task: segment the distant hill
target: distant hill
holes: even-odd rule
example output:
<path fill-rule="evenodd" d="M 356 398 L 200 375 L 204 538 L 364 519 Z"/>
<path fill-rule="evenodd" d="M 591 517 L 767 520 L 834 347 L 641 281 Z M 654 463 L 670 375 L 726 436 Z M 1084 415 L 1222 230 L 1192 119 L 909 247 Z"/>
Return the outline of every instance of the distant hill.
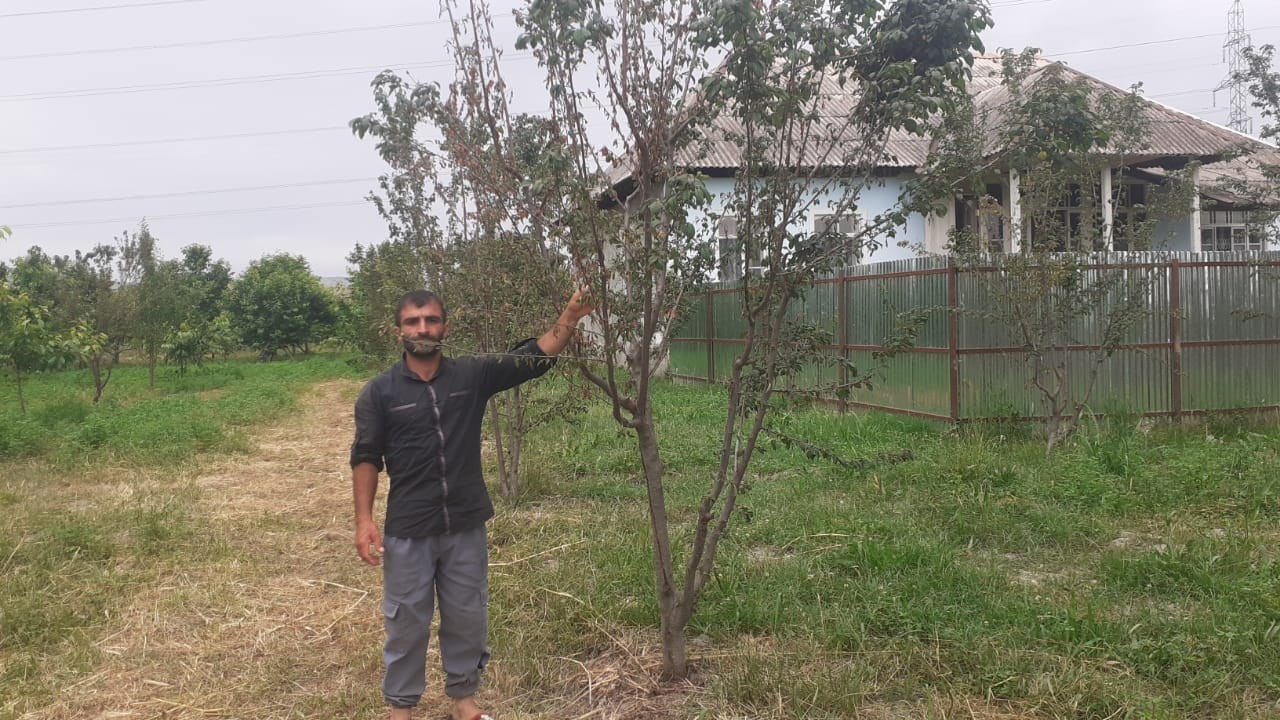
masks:
<path fill-rule="evenodd" d="M 344 277 L 320 277 L 319 279 L 322 286 L 329 289 L 345 289 L 350 286 L 350 281 L 349 277 L 342 276 Z"/>

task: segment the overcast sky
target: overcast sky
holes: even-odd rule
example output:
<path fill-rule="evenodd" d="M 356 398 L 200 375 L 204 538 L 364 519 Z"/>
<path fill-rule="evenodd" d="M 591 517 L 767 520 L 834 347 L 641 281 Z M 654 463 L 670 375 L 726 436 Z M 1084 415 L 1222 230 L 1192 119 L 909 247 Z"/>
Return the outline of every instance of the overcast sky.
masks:
<path fill-rule="evenodd" d="M 238 272 L 254 259 L 276 252 L 302 254 L 321 277 L 346 275 L 346 257 L 355 244 L 382 240 L 385 226 L 365 199 L 383 167 L 370 142 L 354 139 L 345 123 L 372 110 L 369 82 L 380 68 L 407 68 L 417 80 L 447 82 L 452 73 L 435 0 L 0 0 L 0 223 L 11 226 L 15 234 L 0 251 L 0 259 L 10 258 L 37 244 L 50 254 L 67 254 L 108 242 L 146 216 L 166 258 L 188 244 L 206 244 Z M 984 36 L 988 49 L 1033 47 L 1121 88 L 1142 80 L 1149 97 L 1220 124 L 1227 123 L 1229 94 L 1212 90 L 1228 75 L 1222 52 L 1232 0 L 1165 0 L 1145 3 L 1110 0 L 993 0 L 996 27 Z M 1255 44 L 1280 44 L 1280 1 L 1245 0 L 1245 22 Z M 522 93 L 537 82 L 536 67 L 526 54 L 507 49 L 506 75 Z M 516 32 L 506 4 L 496 2 L 496 32 L 511 39 Z M 540 92 L 514 98 L 516 111 L 537 112 L 546 109 Z"/>

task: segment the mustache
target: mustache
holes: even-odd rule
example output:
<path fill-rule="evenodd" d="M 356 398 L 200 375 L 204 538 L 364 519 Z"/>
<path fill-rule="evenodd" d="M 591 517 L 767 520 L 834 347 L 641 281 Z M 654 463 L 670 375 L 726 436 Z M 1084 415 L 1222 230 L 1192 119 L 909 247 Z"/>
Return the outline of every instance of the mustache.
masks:
<path fill-rule="evenodd" d="M 404 338 L 403 342 L 406 349 L 410 352 L 417 354 L 430 354 L 439 351 L 442 346 L 442 341 L 438 339 L 426 338 L 417 339 L 411 338 Z"/>

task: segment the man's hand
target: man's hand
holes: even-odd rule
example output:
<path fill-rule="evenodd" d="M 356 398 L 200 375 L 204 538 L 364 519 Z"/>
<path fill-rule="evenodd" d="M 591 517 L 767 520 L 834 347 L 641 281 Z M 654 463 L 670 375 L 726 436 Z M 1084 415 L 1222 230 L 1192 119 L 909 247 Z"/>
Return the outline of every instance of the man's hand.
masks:
<path fill-rule="evenodd" d="M 355 545 L 360 558 L 366 563 L 376 567 L 380 561 L 379 557 L 384 550 L 380 536 L 376 526 L 372 521 L 357 523 L 355 538 Z"/>
<path fill-rule="evenodd" d="M 590 286 L 583 286 L 574 293 L 556 323 L 538 339 L 537 344 L 544 354 L 551 356 L 557 356 L 564 350 L 573 334 L 580 320 L 588 315 L 594 310 L 594 306 L 589 300 Z"/>
<path fill-rule="evenodd" d="M 594 310 L 594 304 L 589 301 L 589 295 L 591 288 L 588 286 L 583 286 L 574 293 L 564 311 L 564 319 L 568 320 L 575 324 Z"/>

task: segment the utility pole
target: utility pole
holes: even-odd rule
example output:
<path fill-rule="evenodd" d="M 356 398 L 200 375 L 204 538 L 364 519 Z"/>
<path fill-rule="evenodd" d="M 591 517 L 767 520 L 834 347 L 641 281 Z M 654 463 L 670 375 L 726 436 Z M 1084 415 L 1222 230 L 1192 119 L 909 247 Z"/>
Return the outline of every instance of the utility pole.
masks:
<path fill-rule="evenodd" d="M 1229 68 L 1227 77 L 1215 90 L 1215 92 L 1230 88 L 1231 94 L 1230 115 L 1227 125 L 1232 129 L 1247 135 L 1252 135 L 1253 125 L 1249 112 L 1247 87 L 1243 76 L 1247 69 L 1244 50 L 1252 44 L 1251 37 L 1245 32 L 1243 0 L 1234 0 L 1229 16 L 1229 30 L 1223 46 L 1223 59 Z"/>

